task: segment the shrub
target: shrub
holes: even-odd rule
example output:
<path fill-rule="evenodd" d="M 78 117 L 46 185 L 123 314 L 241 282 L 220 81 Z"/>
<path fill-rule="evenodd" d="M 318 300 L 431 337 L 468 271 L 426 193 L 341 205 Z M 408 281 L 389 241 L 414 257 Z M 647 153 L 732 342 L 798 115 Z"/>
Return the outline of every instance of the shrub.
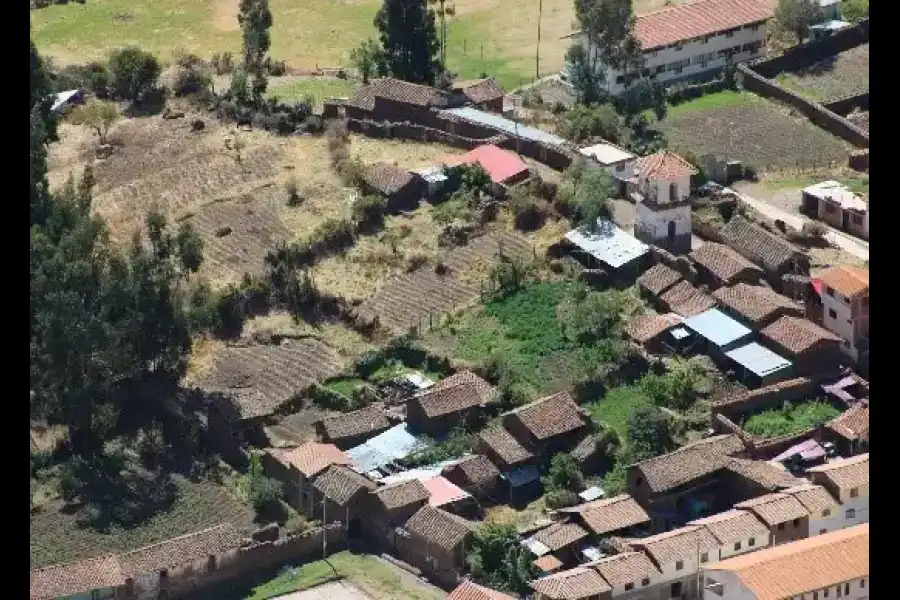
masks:
<path fill-rule="evenodd" d="M 542 226 L 547 214 L 548 210 L 546 203 L 531 196 L 521 187 L 517 187 L 510 190 L 508 204 L 513 215 L 516 228 L 526 231 L 538 229 Z"/>
<path fill-rule="evenodd" d="M 381 227 L 384 222 L 384 218 L 386 207 L 386 201 L 383 197 L 372 195 L 358 197 L 351 206 L 351 214 L 354 221 L 360 230 L 369 230 Z"/>
<path fill-rule="evenodd" d="M 205 93 L 210 91 L 211 81 L 211 77 L 203 69 L 201 65 L 192 65 L 188 66 L 180 66 L 176 74 L 173 86 L 173 91 L 176 97 Z"/>
<path fill-rule="evenodd" d="M 614 108 L 608 105 L 604 105 L 589 107 L 579 105 L 560 116 L 557 123 L 558 132 L 564 137 L 574 142 L 581 142 L 594 137 L 600 137 L 615 143 L 620 139 L 620 119 Z"/>
<path fill-rule="evenodd" d="M 422 253 L 412 253 L 408 258 L 406 264 L 406 272 L 412 272 L 426 265 L 429 261 L 429 255 Z"/>
<path fill-rule="evenodd" d="M 363 353 L 357 361 L 354 368 L 356 374 L 362 378 L 367 378 L 380 369 L 385 365 L 387 359 L 384 352 L 380 350 L 370 350 Z"/>
<path fill-rule="evenodd" d="M 214 54 L 212 58 L 212 65 L 215 70 L 217 75 L 223 75 L 232 73 L 234 69 L 234 60 L 231 52 L 226 52 L 222 54 Z"/>
<path fill-rule="evenodd" d="M 262 471 L 261 458 L 257 455 L 252 455 L 251 460 L 247 493 L 250 501 L 259 515 L 267 514 L 279 505 L 284 492 L 284 485 L 279 481 L 265 476 Z"/>
<path fill-rule="evenodd" d="M 100 99 L 106 99 L 109 95 L 110 89 L 110 76 L 106 65 L 98 62 L 92 62 L 87 64 L 67 66 L 61 69 L 57 77 L 57 88 L 61 91 L 72 89 L 83 89 L 93 93 Z"/>
<path fill-rule="evenodd" d="M 284 76 L 287 72 L 287 66 L 285 61 L 273 61 L 269 58 L 266 59 L 265 67 L 269 75 L 274 76 Z"/>
<path fill-rule="evenodd" d="M 757 170 L 755 166 L 747 164 L 749 165 L 744 165 L 743 171 L 743 175 L 745 179 L 752 181 L 756 181 L 758 176 Z"/>
<path fill-rule="evenodd" d="M 323 256 L 329 253 L 337 253 L 352 245 L 354 241 L 354 229 L 350 221 L 346 219 L 337 219 L 333 218 L 325 221 L 311 234 L 309 242 L 312 253 L 316 256 Z"/>
<path fill-rule="evenodd" d="M 580 501 L 577 493 L 564 489 L 553 489 L 545 494 L 545 502 L 548 508 L 555 510 L 556 509 L 565 508 L 577 505 Z"/>
<path fill-rule="evenodd" d="M 284 185 L 288 206 L 297 206 L 302 200 L 298 192 L 298 186 L 296 180 L 292 176 Z"/>
<path fill-rule="evenodd" d="M 802 227 L 801 233 L 807 240 L 814 241 L 823 241 L 828 231 L 828 228 L 820 222 L 816 221 L 806 221 Z"/>
<path fill-rule="evenodd" d="M 140 101 L 147 93 L 156 88 L 161 69 L 159 62 L 152 54 L 135 47 L 127 47 L 113 52 L 109 61 L 109 70 L 111 77 L 111 84 L 118 97 L 134 101 Z"/>

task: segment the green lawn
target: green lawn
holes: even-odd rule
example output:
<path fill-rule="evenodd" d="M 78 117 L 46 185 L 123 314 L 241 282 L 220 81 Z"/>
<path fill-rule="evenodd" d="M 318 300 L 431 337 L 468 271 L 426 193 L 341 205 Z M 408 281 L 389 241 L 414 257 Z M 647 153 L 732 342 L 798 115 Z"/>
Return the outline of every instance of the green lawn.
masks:
<path fill-rule="evenodd" d="M 705 95 L 677 105 L 669 106 L 667 118 L 687 113 L 698 111 L 718 109 L 739 106 L 745 106 L 754 102 L 758 99 L 750 94 L 729 90 L 725 90 L 720 92 Z"/>
<path fill-rule="evenodd" d="M 607 392 L 604 397 L 592 403 L 587 406 L 592 418 L 605 424 L 615 430 L 621 440 L 626 439 L 626 431 L 628 418 L 633 409 L 650 404 L 650 400 L 636 387 L 627 386 L 612 389 Z"/>
<path fill-rule="evenodd" d="M 341 578 L 349 581 L 376 600 L 438 600 L 446 596 L 437 590 L 416 581 L 414 577 L 373 556 L 345 551 L 329 556 L 327 562 L 321 560 L 283 569 L 274 578 L 251 582 L 230 582 L 200 595 L 199 599 L 234 600 L 264 600 L 296 591 L 311 588 Z"/>
<path fill-rule="evenodd" d="M 337 79 L 316 78 L 297 79 L 281 82 L 277 79 L 271 79 L 267 95 L 271 97 L 276 96 L 283 102 L 298 102 L 309 96 L 313 99 L 315 107 L 321 108 L 324 98 L 347 97 L 352 95 L 358 84 L 352 81 Z"/>
<path fill-rule="evenodd" d="M 743 429 L 756 436 L 765 438 L 788 435 L 801 432 L 826 422 L 838 416 L 840 411 L 824 401 L 813 401 L 778 409 L 772 409 L 753 415 L 742 424 Z"/>
<path fill-rule="evenodd" d="M 826 171 L 821 173 L 815 172 L 801 175 L 786 173 L 768 176 L 762 182 L 767 186 L 776 189 L 794 188 L 801 189 L 826 180 L 833 180 L 845 185 L 858 194 L 868 194 L 869 188 L 869 175 L 865 173 L 841 174 L 830 173 Z"/>

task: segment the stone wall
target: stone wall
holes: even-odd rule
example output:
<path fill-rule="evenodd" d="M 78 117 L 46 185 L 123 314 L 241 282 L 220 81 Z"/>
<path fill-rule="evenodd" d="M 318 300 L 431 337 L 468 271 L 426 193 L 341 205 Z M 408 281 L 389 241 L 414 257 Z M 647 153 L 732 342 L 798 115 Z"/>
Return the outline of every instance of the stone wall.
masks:
<path fill-rule="evenodd" d="M 866 19 L 854 25 L 824 38 L 795 46 L 780 55 L 756 61 L 751 65 L 754 71 L 764 77 L 771 78 L 784 71 L 802 69 L 828 57 L 853 48 L 869 41 L 869 21 Z"/>
<path fill-rule="evenodd" d="M 869 148 L 869 134 L 846 119 L 817 103 L 810 101 L 791 91 L 786 89 L 773 80 L 766 78 L 753 70 L 745 64 L 740 64 L 737 68 L 743 77 L 743 87 L 762 96 L 772 98 L 790 105 L 800 111 L 814 123 L 833 134 L 860 148 Z"/>
<path fill-rule="evenodd" d="M 799 400 L 807 397 L 815 391 L 819 384 L 812 378 L 801 377 L 750 391 L 745 391 L 713 405 L 711 409 L 713 417 L 720 414 L 734 421 L 740 421 L 743 416 L 772 408 L 780 407 L 783 403 Z"/>
<path fill-rule="evenodd" d="M 868 172 L 869 168 L 869 149 L 852 152 L 848 159 L 848 163 L 849 167 L 855 170 Z"/>
<path fill-rule="evenodd" d="M 502 135 L 490 135 L 479 138 L 469 137 L 418 124 L 407 122 L 379 122 L 350 118 L 347 122 L 347 127 L 349 131 L 370 137 L 381 139 L 401 139 L 425 143 L 432 142 L 469 150 L 477 146 L 485 144 L 492 144 L 501 145 L 505 139 Z"/>
<path fill-rule="evenodd" d="M 869 111 L 869 91 L 854 94 L 838 99 L 823 103 L 823 106 L 829 110 L 841 116 L 846 116 L 855 109 L 859 109 L 865 111 Z"/>

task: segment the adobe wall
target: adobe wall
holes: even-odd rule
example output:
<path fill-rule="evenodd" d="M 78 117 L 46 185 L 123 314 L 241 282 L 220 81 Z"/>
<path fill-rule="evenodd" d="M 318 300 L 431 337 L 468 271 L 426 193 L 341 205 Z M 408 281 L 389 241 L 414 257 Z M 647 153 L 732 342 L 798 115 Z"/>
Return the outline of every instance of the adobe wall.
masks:
<path fill-rule="evenodd" d="M 773 78 L 782 71 L 802 69 L 826 58 L 848 50 L 865 43 L 869 42 L 869 20 L 865 19 L 855 25 L 818 40 L 812 40 L 789 49 L 780 55 L 756 61 L 752 67 L 755 72 L 766 78 Z"/>
<path fill-rule="evenodd" d="M 480 137 L 469 137 L 418 124 L 407 122 L 378 122 L 353 118 L 348 118 L 347 127 L 349 131 L 377 139 L 401 139 L 427 143 L 440 143 L 468 150 L 484 144 L 493 144 L 500 145 L 504 138 L 497 135 L 492 135 Z"/>
<path fill-rule="evenodd" d="M 869 148 L 869 134 L 846 119 L 817 103 L 812 102 L 768 79 L 753 70 L 745 64 L 738 64 L 737 69 L 743 76 L 743 87 L 762 96 L 772 98 L 787 103 L 800 111 L 815 124 L 836 136 L 860 148 Z"/>
<path fill-rule="evenodd" d="M 743 392 L 719 403 L 712 405 L 711 412 L 714 420 L 717 415 L 722 415 L 733 421 L 740 421 L 742 416 L 781 406 L 785 402 L 790 402 L 805 398 L 812 394 L 818 385 L 813 378 L 802 377 L 750 391 Z"/>
<path fill-rule="evenodd" d="M 869 111 L 869 91 L 854 94 L 838 99 L 829 102 L 823 103 L 823 106 L 829 110 L 841 116 L 846 116 L 855 109 L 859 109 L 865 111 Z"/>

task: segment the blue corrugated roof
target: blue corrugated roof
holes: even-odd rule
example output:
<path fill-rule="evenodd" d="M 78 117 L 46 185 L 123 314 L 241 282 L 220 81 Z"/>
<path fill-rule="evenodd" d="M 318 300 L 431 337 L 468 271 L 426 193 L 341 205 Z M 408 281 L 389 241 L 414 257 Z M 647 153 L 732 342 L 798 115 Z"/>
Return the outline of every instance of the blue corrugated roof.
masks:
<path fill-rule="evenodd" d="M 714 344 L 721 347 L 739 340 L 753 333 L 747 327 L 717 309 L 713 308 L 685 320 L 682 324 Z"/>
<path fill-rule="evenodd" d="M 421 444 L 420 440 L 409 432 L 406 423 L 402 423 L 391 428 L 357 447 L 351 448 L 347 452 L 351 459 L 351 465 L 354 470 L 363 473 L 385 466 L 410 454 Z"/>
<path fill-rule="evenodd" d="M 545 143 L 557 146 L 563 146 L 567 143 L 562 138 L 540 130 L 522 125 L 498 115 L 470 107 L 462 107 L 460 108 L 448 109 L 442 112 L 449 113 L 466 120 L 486 125 L 502 131 L 510 135 Z"/>
<path fill-rule="evenodd" d="M 753 342 L 726 353 L 725 355 L 756 375 L 761 377 L 766 376 L 786 368 L 790 367 L 792 363 L 787 359 L 777 354 L 755 342 Z"/>
<path fill-rule="evenodd" d="M 519 467 L 502 474 L 504 476 L 512 487 L 520 487 L 534 482 L 540 480 L 540 474 L 536 467 L 532 465 L 527 465 L 525 466 Z"/>

